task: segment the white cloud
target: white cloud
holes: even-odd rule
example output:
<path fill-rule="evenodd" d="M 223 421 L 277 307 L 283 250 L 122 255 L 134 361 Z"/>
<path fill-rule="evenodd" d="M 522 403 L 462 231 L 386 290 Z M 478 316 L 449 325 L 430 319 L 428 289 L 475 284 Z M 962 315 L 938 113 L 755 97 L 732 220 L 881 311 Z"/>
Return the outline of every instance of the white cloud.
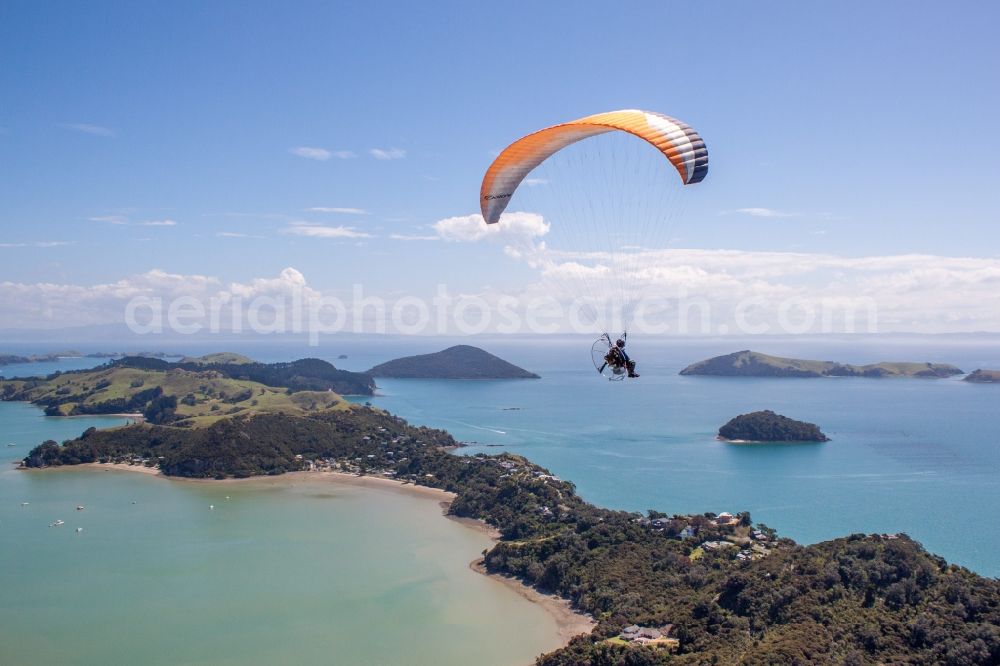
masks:
<path fill-rule="evenodd" d="M 440 237 L 435 235 L 411 235 L 394 233 L 389 236 L 390 239 L 404 241 L 435 241 L 440 240 Z"/>
<path fill-rule="evenodd" d="M 307 209 L 308 212 L 329 213 L 360 215 L 370 215 L 370 212 L 364 209 L 348 207 L 314 207 Z"/>
<path fill-rule="evenodd" d="M 358 230 L 354 227 L 340 226 L 327 226 L 312 224 L 304 222 L 293 222 L 282 230 L 283 233 L 308 237 L 333 239 L 340 238 L 370 238 L 371 234 Z"/>
<path fill-rule="evenodd" d="M 544 242 L 538 240 L 549 232 L 550 226 L 539 214 L 527 212 L 503 213 L 499 222 L 488 226 L 480 214 L 447 218 L 434 223 L 433 228 L 441 239 L 454 242 L 469 242 L 490 241 L 502 243 L 504 252 L 507 256 L 525 261 L 534 268 L 538 268 L 545 259 L 546 246 Z"/>
<path fill-rule="evenodd" d="M 292 154 L 308 159 L 320 161 L 324 161 L 329 160 L 332 155 L 330 151 L 323 148 L 313 147 L 302 146 L 289 149 Z"/>
<path fill-rule="evenodd" d="M 491 225 L 486 224 L 482 215 L 477 214 L 447 218 L 436 222 L 433 227 L 440 237 L 445 240 L 459 242 L 477 242 L 483 240 L 499 240 L 503 242 L 520 242 L 544 236 L 549 232 L 550 226 L 540 214 L 525 212 L 503 213 L 498 223 Z"/>
<path fill-rule="evenodd" d="M 795 304 L 791 312 L 799 312 L 802 304 L 822 310 L 824 304 L 853 306 L 861 301 L 876 304 L 879 332 L 924 332 L 1000 331 L 1000 258 L 983 258 L 913 255 L 850 257 L 827 254 L 734 251 L 730 250 L 644 250 L 628 254 L 619 265 L 607 253 L 557 253 L 538 247 L 538 280 L 510 293 L 521 305 L 539 297 L 554 298 L 565 304 L 571 297 L 606 296 L 624 282 L 630 285 L 629 296 L 646 298 L 653 312 L 677 315 L 678 302 L 708 303 L 711 333 L 732 322 L 737 304 L 753 298 L 760 303 L 746 312 L 753 319 L 774 323 L 778 318 L 782 302 Z M 245 303 L 257 296 L 302 295 L 305 300 L 334 294 L 312 289 L 300 271 L 289 267 L 276 276 L 229 283 L 215 276 L 171 274 L 159 269 L 101 284 L 77 284 L 0 282 L 0 310 L 5 328 L 60 327 L 121 322 L 127 301 L 139 295 L 164 300 L 188 295 L 208 304 L 210 299 L 241 297 Z M 504 294 L 486 288 L 479 293 L 491 303 Z M 381 296 L 391 303 L 395 295 L 366 292 L 366 296 Z M 23 243 L 5 243 L 1 247 L 24 247 Z M 691 316 L 698 317 L 702 306 L 693 307 Z M 463 283 L 458 289 L 465 294 L 471 286 Z M 859 317 L 868 312 L 863 304 Z"/>
<path fill-rule="evenodd" d="M 75 241 L 36 241 L 34 242 L 0 243 L 0 248 L 11 248 L 30 247 L 45 248 L 60 247 L 75 244 Z"/>
<path fill-rule="evenodd" d="M 760 218 L 782 218 L 795 217 L 797 214 L 769 208 L 758 207 L 739 208 L 732 212 L 734 212 Z"/>
<path fill-rule="evenodd" d="M 163 219 L 161 220 L 149 220 L 138 223 L 141 226 L 148 226 L 169 227 L 176 226 L 177 222 L 171 219 Z"/>
<path fill-rule="evenodd" d="M 289 267 L 282 270 L 277 278 L 256 278 L 247 283 L 232 283 L 227 290 L 232 294 L 247 299 L 262 296 L 290 295 L 296 290 L 300 290 L 310 296 L 316 296 L 320 294 L 307 286 L 305 276 L 295 268 Z"/>
<path fill-rule="evenodd" d="M 96 125 L 84 123 L 61 123 L 59 127 L 70 130 L 97 136 L 111 137 L 115 136 L 115 132 L 108 128 Z"/>
<path fill-rule="evenodd" d="M 260 239 L 264 238 L 263 236 L 246 234 L 245 233 L 235 232 L 221 231 L 223 232 L 217 232 L 214 236 L 221 238 L 251 238 Z"/>
<path fill-rule="evenodd" d="M 331 152 L 331 155 L 339 159 L 352 159 L 358 156 L 353 152 L 348 150 L 337 150 Z"/>
<path fill-rule="evenodd" d="M 377 148 L 372 148 L 369 152 L 371 156 L 379 160 L 394 160 L 406 158 L 406 151 L 402 149 L 396 148 L 383 149 Z"/>
<path fill-rule="evenodd" d="M 106 215 L 102 216 L 96 216 L 88 218 L 89 221 L 100 222 L 116 225 L 125 225 L 128 223 L 126 218 L 121 215 Z"/>

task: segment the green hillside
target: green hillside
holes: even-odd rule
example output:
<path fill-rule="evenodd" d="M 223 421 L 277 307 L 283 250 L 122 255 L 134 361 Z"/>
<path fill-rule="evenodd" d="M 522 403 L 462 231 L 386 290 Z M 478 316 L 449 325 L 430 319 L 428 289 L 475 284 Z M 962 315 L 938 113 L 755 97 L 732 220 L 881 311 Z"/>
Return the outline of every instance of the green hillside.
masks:
<path fill-rule="evenodd" d="M 172 367 L 168 363 L 166 369 L 139 368 L 113 363 L 92 370 L 57 374 L 44 379 L 0 380 L 0 398 L 7 400 L 26 400 L 43 407 L 48 415 L 71 416 L 91 414 L 144 413 L 147 418 L 181 426 L 206 426 L 223 417 L 259 413 L 309 414 L 347 408 L 348 404 L 334 391 L 294 391 L 249 380 L 228 377 L 215 370 L 190 370 Z M 165 418 L 164 409 L 170 413 Z"/>

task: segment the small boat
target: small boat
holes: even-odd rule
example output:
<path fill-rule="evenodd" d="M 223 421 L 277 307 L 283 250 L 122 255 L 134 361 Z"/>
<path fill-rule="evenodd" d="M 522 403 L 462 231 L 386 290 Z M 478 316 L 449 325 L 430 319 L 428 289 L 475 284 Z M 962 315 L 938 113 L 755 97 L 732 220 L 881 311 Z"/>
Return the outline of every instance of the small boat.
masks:
<path fill-rule="evenodd" d="M 57 527 L 62 525 L 66 522 L 60 519 L 50 524 L 51 527 Z"/>
<path fill-rule="evenodd" d="M 214 510 L 214 505 L 210 505 L 209 508 L 210 510 Z"/>
<path fill-rule="evenodd" d="M 31 503 L 27 502 L 22 502 L 21 505 L 23 507 L 27 506 Z"/>
<path fill-rule="evenodd" d="M 76 508 L 77 511 L 81 511 L 84 510 L 85 507 L 82 505 L 78 505 Z"/>
<path fill-rule="evenodd" d="M 81 527 L 79 527 L 75 529 L 76 533 L 80 533 L 83 532 L 83 528 Z"/>
<path fill-rule="evenodd" d="M 8 442 L 7 447 L 15 447 L 18 445 L 15 443 L 9 443 Z"/>

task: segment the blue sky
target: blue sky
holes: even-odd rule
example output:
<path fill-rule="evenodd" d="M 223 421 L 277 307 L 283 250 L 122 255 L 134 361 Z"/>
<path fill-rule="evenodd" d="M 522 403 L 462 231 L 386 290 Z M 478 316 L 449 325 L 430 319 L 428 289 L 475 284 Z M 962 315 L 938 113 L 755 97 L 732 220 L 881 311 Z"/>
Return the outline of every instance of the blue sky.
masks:
<path fill-rule="evenodd" d="M 608 3 L 7 2 L 0 5 L 0 263 L 0 284 L 108 285 L 153 270 L 245 283 L 294 266 L 316 290 L 332 290 L 357 279 L 384 292 L 422 291 L 437 283 L 516 288 L 535 279 L 533 268 L 504 254 L 497 244 L 393 240 L 390 235 L 432 236 L 435 221 L 477 213 L 479 180 L 497 148 L 542 126 L 605 110 L 646 107 L 684 119 L 705 136 L 711 155 L 710 173 L 687 212 L 680 235 L 685 249 L 834 254 L 845 259 L 916 254 L 994 260 L 1000 255 L 997 224 L 1000 85 L 999 5 L 991 2 L 944 4 L 926 2 Z M 289 233 L 297 223 L 352 228 L 366 238 L 318 238 Z M 317 212 L 313 208 L 357 208 L 367 213 Z"/>

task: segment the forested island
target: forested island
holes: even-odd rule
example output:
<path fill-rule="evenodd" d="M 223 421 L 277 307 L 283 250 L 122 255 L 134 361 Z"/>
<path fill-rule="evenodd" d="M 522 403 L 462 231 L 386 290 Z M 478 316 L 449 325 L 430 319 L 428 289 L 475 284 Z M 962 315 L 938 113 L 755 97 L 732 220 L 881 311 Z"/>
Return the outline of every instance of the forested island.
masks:
<path fill-rule="evenodd" d="M 965 377 L 964 381 L 975 383 L 1000 383 L 1000 370 L 990 370 L 978 369 Z"/>
<path fill-rule="evenodd" d="M 815 424 L 795 420 L 768 410 L 763 410 L 740 415 L 733 418 L 719 429 L 718 438 L 734 442 L 825 442 L 830 440 Z"/>
<path fill-rule="evenodd" d="M 172 363 L 149 357 L 126 357 L 92 369 L 55 373 L 44 378 L 17 378 L 0 380 L 0 399 L 29 401 L 45 409 L 47 416 L 66 416 L 105 414 L 141 414 L 152 423 L 186 426 L 205 425 L 224 417 L 265 411 L 299 414 L 344 408 L 343 394 L 373 395 L 374 381 L 369 375 L 343 371 L 320 359 L 302 359 L 294 362 L 266 364 L 226 355 L 215 355 Z"/>
<path fill-rule="evenodd" d="M 435 379 L 538 379 L 538 375 L 516 366 L 482 349 L 467 345 L 457 345 L 435 353 L 418 355 L 396 359 L 371 368 L 367 373 L 375 377 Z"/>
<path fill-rule="evenodd" d="M 856 535 L 801 547 L 743 513 L 673 515 L 653 510 L 644 514 L 599 508 L 580 499 L 573 484 L 517 455 L 453 455 L 458 443 L 444 431 L 414 426 L 381 410 L 338 402 L 333 408 L 288 410 L 261 402 L 252 409 L 211 420 L 188 419 L 89 431 L 66 443 L 46 442 L 32 450 L 22 463 L 31 468 L 98 462 L 122 462 L 158 468 L 167 476 L 213 478 L 273 475 L 302 470 L 330 470 L 389 478 L 457 493 L 447 511 L 456 516 L 482 520 L 498 529 L 503 537 L 483 557 L 489 573 L 513 576 L 538 589 L 558 594 L 597 620 L 596 630 L 537 660 L 544 666 L 616 664 L 764 664 L 823 663 L 992 664 L 1000 657 L 1000 581 L 984 578 L 933 555 L 905 535 Z M 178 399 L 168 382 L 156 386 L 164 399 Z"/>
<path fill-rule="evenodd" d="M 772 356 L 748 350 L 744 350 L 694 363 L 681 370 L 680 375 L 702 375 L 736 377 L 865 377 L 869 378 L 896 377 L 941 378 L 962 374 L 962 370 L 951 364 L 920 362 L 883 362 L 861 366 L 829 361 L 805 360 Z"/>

